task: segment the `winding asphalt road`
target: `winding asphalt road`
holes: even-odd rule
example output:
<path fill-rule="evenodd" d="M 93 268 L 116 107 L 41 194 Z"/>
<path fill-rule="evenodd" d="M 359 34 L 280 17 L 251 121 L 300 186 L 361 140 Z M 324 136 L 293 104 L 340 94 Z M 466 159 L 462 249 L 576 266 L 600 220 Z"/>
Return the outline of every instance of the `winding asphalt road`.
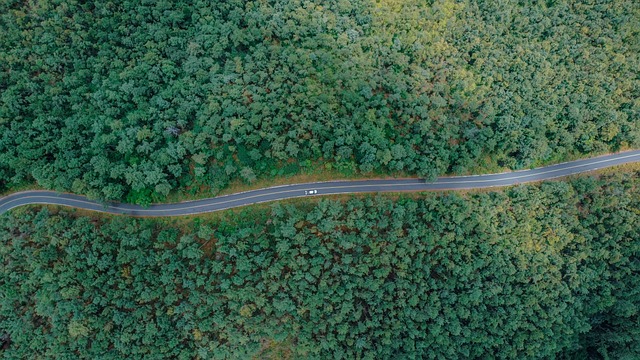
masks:
<path fill-rule="evenodd" d="M 168 204 L 156 204 L 145 208 L 136 205 L 115 203 L 102 204 L 78 195 L 48 191 L 28 191 L 16 193 L 0 198 L 0 215 L 19 206 L 34 204 L 52 204 L 115 214 L 152 217 L 189 215 L 223 210 L 260 203 L 300 197 L 371 192 L 432 191 L 474 189 L 508 186 L 518 184 L 552 179 L 596 170 L 607 167 L 640 161 L 640 149 L 593 158 L 563 163 L 541 168 L 496 174 L 479 175 L 439 178 L 433 182 L 417 179 L 392 179 L 376 180 L 332 181 L 278 186 L 200 200 Z M 306 194 L 312 190 L 317 190 L 312 194 Z"/>

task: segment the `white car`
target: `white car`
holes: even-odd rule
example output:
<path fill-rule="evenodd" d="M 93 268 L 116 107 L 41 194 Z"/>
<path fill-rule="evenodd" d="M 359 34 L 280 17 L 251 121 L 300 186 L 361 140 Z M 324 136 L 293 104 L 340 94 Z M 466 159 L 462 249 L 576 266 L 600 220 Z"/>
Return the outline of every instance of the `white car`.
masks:
<path fill-rule="evenodd" d="M 310 195 L 317 194 L 317 190 L 305 190 L 305 195 Z"/>

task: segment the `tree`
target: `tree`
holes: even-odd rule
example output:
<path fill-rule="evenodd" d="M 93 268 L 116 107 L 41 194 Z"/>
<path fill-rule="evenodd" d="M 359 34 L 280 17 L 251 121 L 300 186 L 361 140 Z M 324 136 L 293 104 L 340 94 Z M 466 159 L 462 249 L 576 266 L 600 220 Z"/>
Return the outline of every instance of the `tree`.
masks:
<path fill-rule="evenodd" d="M 385 358 L 396 357 L 435 358 L 509 358 L 638 357 L 638 240 L 639 177 L 637 172 L 521 186 L 494 192 L 470 194 L 432 194 L 420 198 L 372 196 L 341 201 L 323 200 L 316 204 L 275 205 L 270 209 L 247 209 L 230 217 L 197 220 L 192 226 L 179 227 L 165 221 L 119 217 L 84 217 L 62 210 L 52 212 L 34 207 L 5 213 L 0 222 L 0 251 L 4 276 L 0 276 L 0 337 L 4 357 L 19 358 L 40 354 L 117 358 L 143 356 L 180 358 L 202 353 L 239 357 L 292 356 L 326 358 Z"/>
<path fill-rule="evenodd" d="M 275 3 L 257 1 L 196 4 L 183 1 L 146 4 L 90 4 L 55 1 L 35 8 L 15 0 L 0 5 L 3 34 L 0 45 L 0 187 L 9 188 L 34 181 L 45 188 L 83 193 L 108 200 L 137 200 L 142 187 L 151 191 L 144 196 L 161 200 L 171 191 L 221 190 L 232 178 L 251 182 L 258 178 L 305 171 L 301 164 L 323 162 L 346 172 L 402 172 L 430 178 L 450 172 L 466 172 L 478 167 L 525 167 L 578 155 L 639 146 L 638 70 L 637 2 L 629 0 L 595 6 L 565 1 L 532 5 L 461 2 L 387 1 L 326 4 L 286 0 Z M 225 168 L 226 174 L 208 170 Z"/>

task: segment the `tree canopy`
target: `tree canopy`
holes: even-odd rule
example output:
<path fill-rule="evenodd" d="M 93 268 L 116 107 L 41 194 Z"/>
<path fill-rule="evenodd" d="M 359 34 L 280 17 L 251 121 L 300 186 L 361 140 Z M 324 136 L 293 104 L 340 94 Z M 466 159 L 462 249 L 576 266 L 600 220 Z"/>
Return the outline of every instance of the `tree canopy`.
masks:
<path fill-rule="evenodd" d="M 345 201 L 322 200 L 314 205 L 275 205 L 269 210 L 253 210 L 226 220 L 197 219 L 184 230 L 170 223 L 124 217 L 92 218 L 32 207 L 0 216 L 0 334 L 7 342 L 0 356 L 14 359 L 60 357 L 117 359 L 134 357 L 165 358 L 332 358 L 337 359 L 422 358 L 637 358 L 640 354 L 639 297 L 640 247 L 640 173 L 630 174 L 514 187 L 507 190 L 466 195 L 444 194 L 392 201 L 382 197 L 360 197 Z"/>
<path fill-rule="evenodd" d="M 323 161 L 359 171 L 405 172 L 429 178 L 447 172 L 464 172 L 485 160 L 516 169 L 578 153 L 589 153 L 639 145 L 639 41 L 640 3 L 632 0 L 609 2 L 585 1 L 503 2 L 391 0 L 165 1 L 117 1 L 101 2 L 63 1 L 29 2 L 10 0 L 0 3 L 0 164 L 0 188 L 34 181 L 46 188 L 87 194 L 92 197 L 146 203 L 176 189 L 208 187 L 215 192 L 237 177 L 247 182 L 293 170 L 310 161 Z"/>

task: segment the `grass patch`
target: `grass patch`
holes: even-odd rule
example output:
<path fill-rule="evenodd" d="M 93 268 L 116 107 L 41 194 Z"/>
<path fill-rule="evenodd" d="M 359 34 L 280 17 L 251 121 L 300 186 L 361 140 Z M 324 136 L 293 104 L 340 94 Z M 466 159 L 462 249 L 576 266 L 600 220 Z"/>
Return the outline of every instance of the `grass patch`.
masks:
<path fill-rule="evenodd" d="M 611 167 L 604 168 L 594 171 L 588 173 L 572 175 L 571 178 L 579 176 L 590 175 L 600 177 L 604 175 L 611 175 L 617 173 L 627 173 L 640 172 L 640 161 L 635 163 L 630 163 L 626 164 L 618 165 Z"/>

